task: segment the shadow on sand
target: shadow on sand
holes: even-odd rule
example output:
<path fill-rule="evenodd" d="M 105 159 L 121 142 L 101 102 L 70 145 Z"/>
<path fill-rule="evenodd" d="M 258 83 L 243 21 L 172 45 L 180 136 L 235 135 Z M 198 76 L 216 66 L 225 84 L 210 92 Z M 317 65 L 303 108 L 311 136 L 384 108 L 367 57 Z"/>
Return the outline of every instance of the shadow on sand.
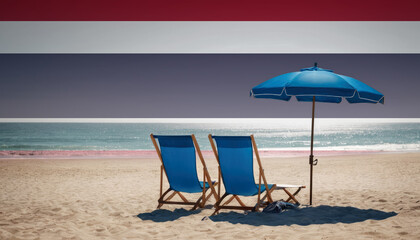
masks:
<path fill-rule="evenodd" d="M 195 214 L 201 213 L 201 209 L 193 211 L 191 211 L 183 209 L 175 209 L 174 211 L 170 211 L 165 209 L 158 209 L 148 213 L 141 213 L 137 215 L 137 217 L 143 220 L 151 220 L 155 222 L 162 222 L 173 221 L 185 216 L 189 216 Z"/>
<path fill-rule="evenodd" d="M 265 225 L 268 226 L 278 226 L 295 224 L 304 226 L 314 224 L 324 224 L 347 223 L 351 223 L 362 222 L 366 220 L 383 220 L 398 214 L 394 212 L 384 212 L 379 210 L 369 209 L 360 209 L 352 207 L 329 206 L 325 206 L 312 207 L 304 207 L 304 208 L 288 210 L 278 214 L 272 213 L 264 213 L 260 212 L 256 213 L 252 212 L 245 214 L 237 212 L 222 212 L 215 216 L 210 217 L 211 220 L 215 222 L 228 222 L 234 224 L 240 223 L 241 224 L 247 224 L 257 226 Z"/>

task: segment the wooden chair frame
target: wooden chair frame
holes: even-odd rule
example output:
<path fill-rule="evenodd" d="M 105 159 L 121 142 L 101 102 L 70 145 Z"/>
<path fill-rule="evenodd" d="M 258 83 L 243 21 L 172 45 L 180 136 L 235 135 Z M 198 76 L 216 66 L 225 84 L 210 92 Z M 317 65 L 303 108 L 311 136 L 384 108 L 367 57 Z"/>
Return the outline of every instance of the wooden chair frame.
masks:
<path fill-rule="evenodd" d="M 275 188 L 278 190 L 283 190 L 288 196 L 287 200 L 284 201 L 287 202 L 291 202 L 289 201 L 293 200 L 295 204 L 300 204 L 300 202 L 296 199 L 296 195 L 300 192 L 302 188 L 306 188 L 306 186 L 302 185 L 289 185 L 281 186 L 283 185 L 279 185 Z M 286 188 L 297 188 L 297 190 L 293 193 L 292 193 Z"/>
<path fill-rule="evenodd" d="M 168 183 L 169 183 L 168 177 L 164 166 L 161 151 L 159 147 L 153 134 L 150 134 L 151 139 L 161 162 L 160 175 L 160 193 L 158 201 L 158 209 L 165 204 L 191 205 L 194 207 L 190 210 L 194 210 L 199 207 L 203 208 L 208 200 L 213 195 L 216 201 L 218 201 L 220 197 L 220 187 L 219 190 L 219 194 L 216 193 L 215 186 L 219 185 L 219 182 L 212 183 L 210 175 L 207 169 L 205 161 L 197 141 L 194 134 L 191 135 L 196 151 L 203 166 L 203 189 L 202 194 L 199 199 L 195 202 L 188 201 L 186 197 L 180 192 L 172 189 L 169 187 L 163 194 L 163 174 L 165 173 Z M 176 195 L 178 195 L 182 201 L 169 201 Z M 210 189 L 211 193 L 206 197 L 206 192 Z M 206 189 L 206 182 L 208 183 L 210 188 Z M 172 191 L 172 192 L 166 199 L 165 197 Z"/>
<path fill-rule="evenodd" d="M 226 193 L 214 204 L 215 210 L 212 216 L 218 213 L 222 209 L 245 210 L 255 211 L 259 211 L 259 207 L 266 205 L 273 202 L 271 194 L 276 188 L 276 183 L 269 189 L 259 155 L 255 140 L 253 135 L 250 135 L 253 147 L 254 152 L 258 163 L 259 169 L 259 183 L 257 203 L 253 206 L 246 206 L 243 202 L 238 195 L 233 195 L 226 201 L 222 204 L 223 200 L 231 194 Z M 214 142 L 211 133 L 208 136 L 213 151 L 216 159 L 219 165 L 219 195 L 220 193 L 220 178 L 223 178 L 220 168 L 220 163 L 217 148 Z M 266 190 L 266 194 L 261 198 L 261 184 L 262 186 L 261 180 L 262 180 Z M 226 206 L 230 203 L 235 199 L 238 202 L 240 206 Z M 267 202 L 263 201 L 267 198 Z"/>

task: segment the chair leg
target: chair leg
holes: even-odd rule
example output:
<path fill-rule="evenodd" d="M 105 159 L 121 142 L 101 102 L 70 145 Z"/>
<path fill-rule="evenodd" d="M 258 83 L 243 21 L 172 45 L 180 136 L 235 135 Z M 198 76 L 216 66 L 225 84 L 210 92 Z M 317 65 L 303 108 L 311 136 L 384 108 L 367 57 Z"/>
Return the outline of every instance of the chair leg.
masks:
<path fill-rule="evenodd" d="M 206 200 L 206 195 L 205 195 L 207 190 L 206 187 L 206 171 L 204 166 L 203 169 L 203 179 L 202 194 L 202 199 L 203 199 L 200 205 L 201 208 L 203 208 Z"/>
<path fill-rule="evenodd" d="M 203 198 L 203 196 L 200 196 L 200 197 L 196 202 L 193 207 L 190 211 L 194 211 L 195 210 L 200 206 L 200 203 Z"/>
<path fill-rule="evenodd" d="M 211 193 L 207 196 L 205 201 L 207 202 L 210 198 L 212 196 L 214 196 L 215 200 L 216 198 L 217 193 L 214 193 L 212 190 Z M 215 187 L 219 184 L 217 182 L 212 185 Z"/>
<path fill-rule="evenodd" d="M 176 193 L 178 194 L 183 201 L 187 203 L 188 202 L 189 202 L 183 195 L 182 193 L 181 195 L 181 193 L 177 191 Z"/>
<path fill-rule="evenodd" d="M 167 189 L 158 200 L 158 204 L 157 209 L 161 208 L 165 203 L 171 204 L 170 203 L 172 202 L 166 202 L 170 200 L 171 200 L 174 196 L 178 194 L 182 201 L 189 204 L 189 203 L 194 204 L 193 208 L 190 210 L 194 210 L 201 206 L 202 207 L 204 207 L 204 204 L 209 200 L 212 195 L 217 194 L 212 191 L 211 193 L 206 196 L 205 194 L 200 196 L 200 198 L 194 203 L 187 200 L 184 195 L 177 191 L 174 191 L 172 189 Z M 206 188 L 204 193 L 207 193 L 208 190 L 212 190 L 210 188 Z M 172 191 L 173 191 L 168 197 L 165 197 Z M 205 196 L 205 198 L 202 197 Z M 217 184 L 216 182 L 215 185 Z"/>
<path fill-rule="evenodd" d="M 205 198 L 203 198 L 203 194 L 196 202 L 194 205 L 194 206 L 191 210 L 191 211 L 195 210 L 199 207 L 204 207 L 205 202 Z M 206 192 L 210 189 L 206 189 L 205 192 Z M 202 200 L 204 201 L 201 201 Z"/>
<path fill-rule="evenodd" d="M 224 206 L 228 204 L 233 200 L 235 199 L 235 195 L 232 196 L 232 197 L 228 199 L 225 203 L 222 204 L 222 206 Z"/>
<path fill-rule="evenodd" d="M 302 188 L 300 188 L 302 187 L 298 188 L 299 189 L 292 194 L 294 196 L 295 196 L 300 192 Z M 286 201 L 287 202 L 291 200 L 293 198 L 289 197 Z"/>
<path fill-rule="evenodd" d="M 225 198 L 230 194 L 226 193 L 219 199 L 220 200 L 216 202 L 214 206 L 215 208 L 215 210 L 211 216 L 213 216 L 219 212 L 220 208 L 221 207 L 219 207 L 221 203 L 224 199 Z"/>
<path fill-rule="evenodd" d="M 242 207 L 246 207 L 246 206 L 242 201 L 236 194 L 235 197 L 235 198 Z"/>
<path fill-rule="evenodd" d="M 262 199 L 256 202 L 258 203 L 254 206 L 254 210 L 252 211 L 256 211 L 258 212 L 259 210 L 260 205 L 261 207 L 265 205 L 264 202 L 264 201 L 267 197 L 269 192 L 270 194 L 276 189 L 276 185 L 274 185 L 268 190 L 266 190 L 266 194 L 261 198 Z"/>
<path fill-rule="evenodd" d="M 276 189 L 276 185 L 273 185 L 266 193 L 262 199 L 259 201 L 262 202 L 267 198 L 267 194 L 269 194 L 267 192 L 271 193 L 270 194 Z"/>
<path fill-rule="evenodd" d="M 289 197 L 286 201 L 286 202 L 290 202 L 288 201 L 293 200 L 296 204 L 300 204 L 298 200 L 294 197 L 300 192 L 301 188 L 298 189 L 295 193 L 291 194 L 288 190 L 284 188 L 283 190 L 284 190 Z"/>
<path fill-rule="evenodd" d="M 260 202 L 257 202 L 254 206 L 252 210 L 250 211 L 255 212 L 259 212 L 259 210 Z"/>
<path fill-rule="evenodd" d="M 232 195 L 227 201 L 222 204 L 223 200 L 230 194 L 225 193 L 216 203 L 214 206 L 215 210 L 211 216 L 218 214 L 218 212 L 222 209 L 226 209 L 245 210 L 250 210 L 254 212 L 259 210 L 259 206 L 260 208 L 262 202 L 266 197 L 267 199 L 267 194 L 258 202 L 252 207 L 250 206 L 246 206 L 240 199 L 237 195 Z M 234 200 L 232 199 L 236 199 L 240 205 L 241 206 L 225 206 L 228 204 Z M 267 191 L 268 192 L 273 192 L 276 188 L 275 184 L 274 186 Z"/>
<path fill-rule="evenodd" d="M 165 200 L 164 198 L 166 195 L 167 194 L 172 190 L 170 189 L 168 189 L 159 199 L 158 201 L 159 203 L 157 207 L 159 209 L 163 204 L 168 203 L 166 202 L 170 200 L 177 194 L 178 194 L 184 202 L 188 202 L 184 196 L 179 192 L 177 191 L 173 191 L 173 193 L 171 193 Z"/>
<path fill-rule="evenodd" d="M 164 198 L 171 190 L 172 189 L 167 189 L 169 190 L 166 190 L 158 200 L 158 204 L 159 203 L 157 207 L 158 210 L 163 204 L 162 202 Z M 172 194 L 175 195 L 175 192 Z"/>
<path fill-rule="evenodd" d="M 217 200 L 216 193 L 210 188 L 206 188 L 208 189 L 203 188 L 203 195 L 203 199 L 200 206 L 202 208 L 204 208 L 205 204 L 210 198 L 213 195 L 217 202 Z M 211 191 L 211 193 L 207 196 L 206 197 L 206 192 L 210 189 Z M 213 187 L 216 187 L 218 184 L 218 182 L 217 182 L 213 184 Z M 205 192 L 204 190 L 205 189 Z"/>

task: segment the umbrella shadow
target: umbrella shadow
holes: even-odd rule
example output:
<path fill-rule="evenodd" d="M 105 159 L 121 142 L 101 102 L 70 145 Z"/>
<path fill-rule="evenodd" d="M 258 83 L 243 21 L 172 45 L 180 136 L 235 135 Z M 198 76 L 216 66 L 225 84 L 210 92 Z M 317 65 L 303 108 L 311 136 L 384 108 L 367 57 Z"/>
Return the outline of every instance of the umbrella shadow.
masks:
<path fill-rule="evenodd" d="M 259 226 L 263 225 L 268 226 L 289 226 L 294 224 L 304 226 L 315 224 L 322 224 L 351 223 L 362 222 L 368 220 L 383 220 L 398 215 L 394 212 L 388 212 L 372 209 L 360 209 L 353 207 L 327 206 L 321 205 L 323 206 L 311 207 L 307 207 L 299 209 L 291 209 L 277 214 L 271 213 L 253 212 L 246 214 L 235 212 L 221 213 L 217 215 L 210 217 L 211 220 L 215 222 L 229 222 L 233 224 L 246 224 L 255 226 Z"/>
<path fill-rule="evenodd" d="M 141 213 L 137 215 L 137 217 L 143 220 L 150 220 L 156 222 L 162 222 L 173 221 L 178 219 L 182 217 L 189 216 L 195 214 L 201 213 L 201 209 L 191 211 L 183 209 L 175 209 L 174 211 L 170 211 L 165 209 L 158 209 L 148 213 Z"/>

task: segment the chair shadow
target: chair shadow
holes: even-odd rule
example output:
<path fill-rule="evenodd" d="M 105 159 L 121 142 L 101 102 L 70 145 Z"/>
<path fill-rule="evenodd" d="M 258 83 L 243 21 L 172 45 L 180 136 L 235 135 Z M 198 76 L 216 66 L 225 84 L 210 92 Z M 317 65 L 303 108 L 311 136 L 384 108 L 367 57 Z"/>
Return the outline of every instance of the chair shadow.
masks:
<path fill-rule="evenodd" d="M 192 211 L 187 210 L 183 209 L 176 209 L 173 211 L 168 210 L 164 209 L 157 209 L 153 211 L 148 213 L 141 213 L 137 215 L 137 217 L 143 220 L 150 220 L 156 222 L 162 222 L 173 221 L 185 216 L 189 216 L 191 215 L 200 213 L 202 210 L 200 209 Z"/>
<path fill-rule="evenodd" d="M 210 217 L 211 220 L 215 222 L 229 222 L 233 224 L 246 224 L 255 226 L 259 226 L 263 225 L 268 226 L 289 226 L 294 224 L 304 226 L 315 224 L 320 224 L 351 223 L 362 222 L 368 220 L 383 220 L 398 215 L 394 212 L 388 212 L 372 209 L 360 209 L 353 207 L 329 206 L 322 205 L 315 207 L 306 207 L 298 209 L 290 209 L 278 214 L 272 213 L 252 212 L 245 214 L 231 211 L 226 213 L 221 212 L 220 214 Z"/>

